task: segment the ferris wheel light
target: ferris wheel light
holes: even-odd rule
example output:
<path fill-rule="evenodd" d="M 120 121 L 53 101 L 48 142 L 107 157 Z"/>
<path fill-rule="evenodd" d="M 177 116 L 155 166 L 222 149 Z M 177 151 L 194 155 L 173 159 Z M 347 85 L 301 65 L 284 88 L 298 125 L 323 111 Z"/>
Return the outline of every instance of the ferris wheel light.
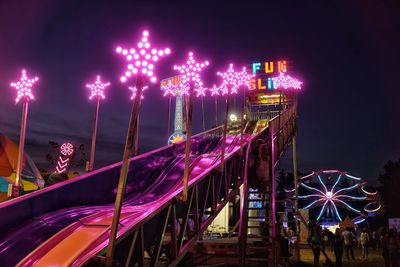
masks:
<path fill-rule="evenodd" d="M 303 177 L 299 177 L 299 186 L 306 190 L 304 194 L 298 196 L 299 199 L 305 203 L 305 209 L 317 209 L 317 221 L 321 219 L 324 214 L 328 217 L 335 217 L 340 221 L 342 221 L 339 208 L 355 213 L 363 217 L 363 211 L 357 208 L 351 203 L 357 201 L 369 201 L 371 200 L 366 192 L 373 191 L 366 188 L 362 189 L 366 183 L 362 179 L 338 170 L 326 170 L 324 171 L 317 171 Z M 373 212 L 380 209 L 380 204 L 375 202 L 369 202 L 364 208 L 364 212 Z M 284 191 L 291 194 L 294 190 L 291 188 Z"/>

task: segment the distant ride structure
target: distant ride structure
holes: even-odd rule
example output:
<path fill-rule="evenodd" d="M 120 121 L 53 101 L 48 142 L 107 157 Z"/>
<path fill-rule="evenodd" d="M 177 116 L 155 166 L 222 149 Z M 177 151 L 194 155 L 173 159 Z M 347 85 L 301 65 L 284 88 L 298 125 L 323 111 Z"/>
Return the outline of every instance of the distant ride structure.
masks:
<path fill-rule="evenodd" d="M 354 224 L 358 224 L 364 222 L 366 217 L 371 213 L 379 211 L 381 206 L 376 199 L 377 191 L 371 186 L 367 185 L 366 181 L 359 177 L 354 176 L 344 171 L 329 169 L 331 170 L 323 170 L 315 171 L 309 174 L 299 178 L 298 184 L 299 190 L 299 194 L 298 198 L 303 209 L 310 209 L 311 218 L 320 223 L 326 225 L 334 225 L 343 221 L 346 216 L 349 216 Z M 290 189 L 286 192 L 291 193 L 295 190 Z"/>

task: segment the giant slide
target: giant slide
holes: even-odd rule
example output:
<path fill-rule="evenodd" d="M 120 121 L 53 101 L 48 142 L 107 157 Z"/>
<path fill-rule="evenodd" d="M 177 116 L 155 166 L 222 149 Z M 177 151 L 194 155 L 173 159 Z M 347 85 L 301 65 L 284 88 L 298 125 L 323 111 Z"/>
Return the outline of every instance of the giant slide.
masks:
<path fill-rule="evenodd" d="M 104 250 L 108 243 L 113 213 L 114 204 L 121 163 L 116 163 L 71 180 L 60 183 L 41 190 L 0 204 L 0 262 L 2 266 L 79 266 L 84 264 L 92 257 Z M 134 226 L 141 223 L 150 217 L 155 217 L 154 213 L 169 199 L 174 198 L 181 194 L 184 164 L 184 142 L 167 146 L 141 155 L 131 159 L 119 228 L 117 236 L 121 236 Z M 191 170 L 189 183 L 194 181 L 204 173 L 216 168 L 220 165 L 221 134 L 221 126 L 193 137 L 192 141 L 190 165 Z M 225 152 L 227 156 L 238 151 L 240 147 L 240 136 L 228 136 L 225 147 Z M 152 230 L 146 232 L 146 246 L 151 246 Z"/>

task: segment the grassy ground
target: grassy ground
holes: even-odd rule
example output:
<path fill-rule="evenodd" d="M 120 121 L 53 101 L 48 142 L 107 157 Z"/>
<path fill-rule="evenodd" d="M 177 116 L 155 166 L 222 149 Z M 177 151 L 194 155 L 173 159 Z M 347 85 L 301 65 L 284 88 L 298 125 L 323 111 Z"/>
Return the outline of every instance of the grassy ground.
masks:
<path fill-rule="evenodd" d="M 355 260 L 348 260 L 344 254 L 343 263 L 343 267 L 377 267 L 384 266 L 384 263 L 381 254 L 380 250 L 370 249 L 369 251 L 369 255 L 368 259 L 362 259 L 361 255 L 361 249 L 355 247 L 354 252 Z M 297 266 L 313 266 L 313 255 L 311 249 L 307 248 L 308 249 L 301 249 L 301 259 L 304 264 Z M 333 253 L 328 248 L 327 253 L 329 258 L 334 262 L 335 258 Z M 320 266 L 323 266 L 323 263 L 325 263 L 325 258 L 321 252 L 320 261 Z M 295 266 L 297 265 L 292 265 Z"/>

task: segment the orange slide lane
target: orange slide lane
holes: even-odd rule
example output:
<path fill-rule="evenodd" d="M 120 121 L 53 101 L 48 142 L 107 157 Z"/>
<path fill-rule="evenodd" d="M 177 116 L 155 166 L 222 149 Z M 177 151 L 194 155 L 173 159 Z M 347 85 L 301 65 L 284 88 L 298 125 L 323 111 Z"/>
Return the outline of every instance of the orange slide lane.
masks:
<path fill-rule="evenodd" d="M 105 247 L 108 243 L 113 215 L 113 208 L 90 215 L 66 227 L 37 248 L 17 264 L 18 267 L 35 266 L 45 267 L 72 266 L 80 266 Z M 139 206 L 133 206 L 123 207 L 121 214 L 120 225 L 117 235 L 121 236 L 134 226 L 145 221 L 152 213 L 160 208 L 182 190 L 182 185 L 179 181 L 174 189 L 165 196 L 163 196 L 163 201 L 156 200 L 152 202 Z M 205 155 L 199 159 L 192 169 L 190 175 L 189 184 L 193 183 L 209 170 L 212 166 L 216 167 L 220 162 L 215 155 Z M 227 144 L 226 150 L 227 152 L 227 158 L 241 147 L 237 140 Z"/>

